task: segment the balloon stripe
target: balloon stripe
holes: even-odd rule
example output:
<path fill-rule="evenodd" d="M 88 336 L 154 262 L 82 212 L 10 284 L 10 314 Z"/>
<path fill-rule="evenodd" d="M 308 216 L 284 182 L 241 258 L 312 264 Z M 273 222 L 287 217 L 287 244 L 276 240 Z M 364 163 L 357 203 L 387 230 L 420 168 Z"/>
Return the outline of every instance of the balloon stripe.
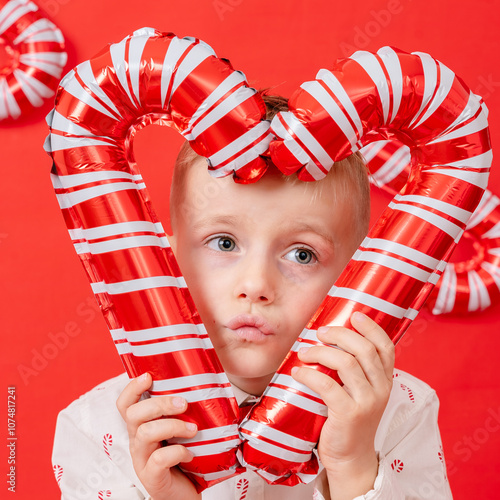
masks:
<path fill-rule="evenodd" d="M 377 253 L 364 251 L 354 255 L 351 259 L 362 262 L 368 262 L 383 266 L 421 281 L 425 282 L 429 279 L 431 272 L 422 270 L 419 268 L 410 264 L 403 262 L 396 258 L 390 256 Z"/>
<path fill-rule="evenodd" d="M 228 386 L 226 378 L 222 374 L 211 373 L 207 374 L 198 374 L 181 377 L 173 378 L 166 380 L 160 380 L 154 381 L 152 391 L 158 393 L 163 393 L 172 392 L 177 390 L 201 385 L 220 384 L 224 386 Z M 197 436 L 196 437 L 197 440 L 205 440 L 210 438 L 203 435 Z M 224 434 L 221 429 L 221 434 L 213 437 L 220 437 Z"/>
<path fill-rule="evenodd" d="M 390 97 L 389 87 L 385 73 L 376 55 L 366 51 L 356 51 L 351 57 L 351 59 L 357 62 L 366 72 L 376 87 L 383 113 L 383 121 L 387 122 L 389 117 Z"/>
<path fill-rule="evenodd" d="M 350 122 L 352 127 L 356 132 L 357 140 L 362 136 L 362 123 L 360 118 L 356 109 L 351 101 L 349 96 L 337 78 L 331 72 L 322 69 L 318 73 L 316 77 L 319 82 L 326 90 L 327 88 L 330 95 L 346 113 L 346 117 Z"/>
<path fill-rule="evenodd" d="M 325 84 L 320 81 L 313 81 L 302 85 L 301 88 L 315 98 L 318 102 L 328 113 L 341 129 L 350 142 L 352 147 L 354 147 L 359 139 L 354 124 L 350 118 L 350 116 L 343 111 L 339 104 L 339 102 L 333 95 L 328 92 Z"/>
<path fill-rule="evenodd" d="M 163 248 L 169 248 L 169 243 L 167 237 L 161 237 L 144 235 L 142 236 L 130 236 L 108 241 L 93 243 L 83 242 L 75 243 L 75 248 L 78 254 L 82 254 L 86 253 L 94 255 L 120 250 L 144 247 L 155 246 Z"/>
<path fill-rule="evenodd" d="M 266 462 L 278 459 L 283 461 L 285 466 L 287 465 L 292 467 L 296 465 L 309 460 L 311 456 L 311 451 L 307 452 L 296 451 L 294 452 L 286 449 L 278 444 L 273 444 L 268 442 L 262 437 L 257 440 L 249 437 L 252 434 L 245 428 L 243 428 L 244 439 L 247 439 L 247 449 L 252 448 L 262 454 L 267 454 Z"/>
<path fill-rule="evenodd" d="M 411 120 L 409 124 L 410 127 L 414 127 L 414 124 L 417 123 L 424 114 L 432 101 L 439 88 L 440 80 L 440 69 L 438 63 L 429 54 L 418 52 L 412 53 L 417 57 L 418 57 L 422 66 L 424 85 L 423 93 L 420 108 Z"/>
<path fill-rule="evenodd" d="M 101 89 L 95 77 L 90 61 L 86 61 L 79 65 L 75 71 L 74 76 L 76 80 L 87 93 L 105 109 L 107 115 L 116 120 L 120 120 L 121 118 L 120 112 L 113 102 Z"/>
<path fill-rule="evenodd" d="M 489 296 L 488 290 L 483 281 L 475 270 L 470 270 L 468 273 L 468 286 L 471 291 L 469 300 L 468 309 L 471 310 L 482 310 L 488 308 L 491 304 L 490 294 Z"/>
<path fill-rule="evenodd" d="M 445 66 L 438 62 L 439 87 L 436 87 L 436 91 L 438 88 L 440 92 L 435 92 L 423 116 L 413 125 L 413 129 L 416 129 L 424 124 L 434 113 L 440 107 L 450 91 L 454 82 L 455 74 Z"/>
<path fill-rule="evenodd" d="M 399 112 L 403 91 L 403 81 L 402 70 L 400 62 L 396 52 L 390 47 L 383 47 L 376 52 L 383 62 L 382 67 L 385 67 L 388 75 L 388 82 L 390 82 L 391 111 L 388 118 L 388 123 L 391 123 L 395 119 Z"/>
<path fill-rule="evenodd" d="M 154 233 L 160 236 L 165 236 L 165 232 L 161 224 L 162 223 L 154 223 L 147 221 L 132 221 L 129 223 L 117 223 L 96 227 L 91 227 L 87 229 L 70 230 L 69 232 L 72 240 L 79 239 L 94 240 L 114 236 L 118 236 L 132 233 L 147 232 Z"/>
<path fill-rule="evenodd" d="M 210 163 L 218 167 L 213 167 L 214 173 L 220 171 L 225 175 L 230 172 L 231 164 L 240 154 L 243 155 L 248 152 L 250 153 L 249 158 L 244 164 L 256 158 L 259 154 L 263 154 L 267 149 L 272 137 L 269 133 L 267 124 L 261 122 L 241 136 L 209 157 Z"/>
<path fill-rule="evenodd" d="M 181 39 L 174 37 L 169 45 L 162 65 L 161 84 L 161 107 L 164 108 L 165 104 L 169 105 L 175 76 L 177 73 L 180 64 L 188 54 L 193 47 L 193 40 Z"/>
<path fill-rule="evenodd" d="M 186 129 L 183 133 L 184 137 L 189 140 L 195 139 L 190 135 L 193 128 L 210 113 L 230 95 L 238 90 L 245 85 L 245 81 L 244 76 L 238 73 L 231 73 L 205 100 L 197 110 L 193 114 Z"/>
<path fill-rule="evenodd" d="M 9 2 L 2 10 L 0 14 L 0 34 L 2 34 L 6 31 L 18 21 L 19 21 L 21 17 L 27 14 L 32 12 L 36 12 L 38 9 L 33 2 L 23 2 L 18 1 L 14 2 Z"/>

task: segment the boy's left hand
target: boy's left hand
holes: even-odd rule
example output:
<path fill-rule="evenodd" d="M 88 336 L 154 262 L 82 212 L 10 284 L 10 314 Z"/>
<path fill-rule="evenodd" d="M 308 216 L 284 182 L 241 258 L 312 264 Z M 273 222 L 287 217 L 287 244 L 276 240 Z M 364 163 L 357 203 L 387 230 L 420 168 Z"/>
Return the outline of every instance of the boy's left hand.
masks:
<path fill-rule="evenodd" d="M 303 367 L 293 371 L 293 377 L 319 394 L 328 408 L 328 417 L 322 429 L 318 446 L 319 456 L 328 474 L 331 491 L 335 483 L 343 493 L 350 491 L 346 496 L 363 494 L 372 489 L 378 468 L 378 461 L 374 446 L 375 434 L 389 398 L 393 384 L 394 346 L 387 334 L 372 320 L 363 314 L 355 313 L 351 318 L 351 324 L 358 333 L 344 327 L 327 327 L 318 329 L 318 339 L 325 343 L 337 345 L 340 349 L 323 346 L 315 346 L 303 351 L 299 351 L 299 359 L 306 363 L 318 363 L 337 372 L 343 385 L 339 384 L 331 377 L 314 369 Z M 344 498 L 343 494 L 333 497 Z"/>

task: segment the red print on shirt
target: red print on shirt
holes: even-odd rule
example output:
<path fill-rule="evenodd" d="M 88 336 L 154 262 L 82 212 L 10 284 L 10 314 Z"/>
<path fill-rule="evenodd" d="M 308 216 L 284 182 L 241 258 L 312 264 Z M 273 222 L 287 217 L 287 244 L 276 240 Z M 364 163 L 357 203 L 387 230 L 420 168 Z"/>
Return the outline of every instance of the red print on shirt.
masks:
<path fill-rule="evenodd" d="M 392 462 L 391 467 L 395 472 L 400 473 L 403 469 L 404 468 L 404 464 L 401 460 L 397 459 Z"/>
<path fill-rule="evenodd" d="M 249 485 L 249 481 L 248 480 L 243 478 L 244 479 L 239 479 L 236 486 L 237 490 L 240 490 L 240 495 L 237 500 L 243 500 L 246 498 Z"/>
<path fill-rule="evenodd" d="M 63 474 L 63 467 L 55 464 L 54 466 L 53 464 L 53 469 L 55 477 L 58 483 L 60 483 L 61 478 Z"/>
<path fill-rule="evenodd" d="M 400 384 L 401 388 L 402 389 L 407 392 L 410 400 L 413 404 L 415 402 L 415 398 L 413 393 L 411 389 L 405 385 L 404 384 Z"/>
<path fill-rule="evenodd" d="M 103 437 L 103 447 L 105 452 L 111 461 L 111 457 L 109 449 L 112 445 L 113 441 L 112 435 L 110 434 L 105 434 Z"/>

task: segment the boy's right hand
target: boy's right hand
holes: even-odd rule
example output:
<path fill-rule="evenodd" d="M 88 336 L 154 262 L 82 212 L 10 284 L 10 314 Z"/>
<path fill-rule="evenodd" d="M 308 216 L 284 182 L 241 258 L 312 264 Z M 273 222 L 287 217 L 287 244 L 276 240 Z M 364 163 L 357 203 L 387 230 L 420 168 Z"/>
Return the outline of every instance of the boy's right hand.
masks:
<path fill-rule="evenodd" d="M 148 372 L 130 381 L 117 400 L 117 407 L 122 417 L 126 423 L 129 436 L 130 450 L 134 468 L 137 475 L 153 500 L 198 499 L 202 496 L 197 493 L 193 484 L 182 472 L 177 466 L 181 462 L 189 462 L 193 459 L 187 448 L 181 445 L 172 445 L 162 446 L 162 441 L 176 437 L 183 438 L 192 438 L 197 432 L 196 426 L 174 418 L 161 418 L 182 414 L 187 408 L 187 402 L 183 399 L 178 397 L 162 396 L 139 401 L 143 393 L 149 389 L 152 383 L 152 377 Z"/>

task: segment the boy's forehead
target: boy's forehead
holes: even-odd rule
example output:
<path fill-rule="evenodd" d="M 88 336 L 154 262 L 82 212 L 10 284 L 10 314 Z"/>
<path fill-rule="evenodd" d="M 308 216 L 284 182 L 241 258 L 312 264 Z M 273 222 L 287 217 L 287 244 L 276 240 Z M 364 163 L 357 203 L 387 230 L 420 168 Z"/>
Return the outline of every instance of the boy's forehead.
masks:
<path fill-rule="evenodd" d="M 345 216 L 350 213 L 356 198 L 356 193 L 348 193 L 346 189 L 346 183 L 331 177 L 312 182 L 301 181 L 296 178 L 286 178 L 272 163 L 262 178 L 255 182 L 247 184 L 236 183 L 231 175 L 217 178 L 210 174 L 207 167 L 206 158 L 198 157 L 192 164 L 187 172 L 183 199 L 205 207 L 212 203 L 222 202 L 226 199 L 237 200 L 243 203 L 247 203 L 250 210 L 255 204 L 254 200 L 259 199 L 260 203 L 264 203 L 274 211 L 285 212 L 293 204 L 301 204 L 305 214 L 310 211 L 317 214 L 316 205 L 325 203 L 330 206 L 329 217 L 335 216 L 341 210 Z M 229 214 L 231 206 L 226 206 Z"/>
<path fill-rule="evenodd" d="M 346 232 L 351 233 L 353 221 L 351 206 L 348 196 L 338 196 L 334 180 L 327 180 L 308 182 L 286 179 L 276 167 L 269 169 L 257 182 L 249 184 L 239 184 L 234 182 L 232 176 L 217 178 L 211 176 L 208 171 L 205 159 L 200 157 L 191 166 L 185 189 L 184 201 L 194 208 L 190 213 L 190 223 L 199 227 L 213 223 L 225 223 L 229 225 L 237 226 L 240 219 L 255 216 L 259 220 L 268 219 L 276 222 L 276 231 L 303 232 L 311 231 L 321 234 L 326 240 L 340 244 L 347 243 Z"/>
<path fill-rule="evenodd" d="M 255 182 L 246 184 L 236 183 L 233 179 L 231 174 L 225 177 L 216 177 L 210 174 L 207 167 L 207 163 L 205 157 L 198 157 L 192 164 L 189 170 L 188 177 L 190 180 L 187 187 L 193 191 L 201 190 L 206 193 L 217 192 L 221 195 L 227 192 L 231 192 L 238 191 L 241 196 L 247 195 L 250 196 L 255 195 L 261 191 L 267 193 L 274 191 L 274 195 L 280 196 L 293 195 L 299 192 L 311 197 L 311 202 L 323 195 L 327 196 L 331 199 L 339 198 L 337 191 L 339 191 L 339 187 L 335 181 L 330 179 L 324 179 L 312 182 L 300 181 L 295 176 L 288 178 L 282 174 L 276 166 L 269 162 L 269 167 L 261 179 Z"/>

